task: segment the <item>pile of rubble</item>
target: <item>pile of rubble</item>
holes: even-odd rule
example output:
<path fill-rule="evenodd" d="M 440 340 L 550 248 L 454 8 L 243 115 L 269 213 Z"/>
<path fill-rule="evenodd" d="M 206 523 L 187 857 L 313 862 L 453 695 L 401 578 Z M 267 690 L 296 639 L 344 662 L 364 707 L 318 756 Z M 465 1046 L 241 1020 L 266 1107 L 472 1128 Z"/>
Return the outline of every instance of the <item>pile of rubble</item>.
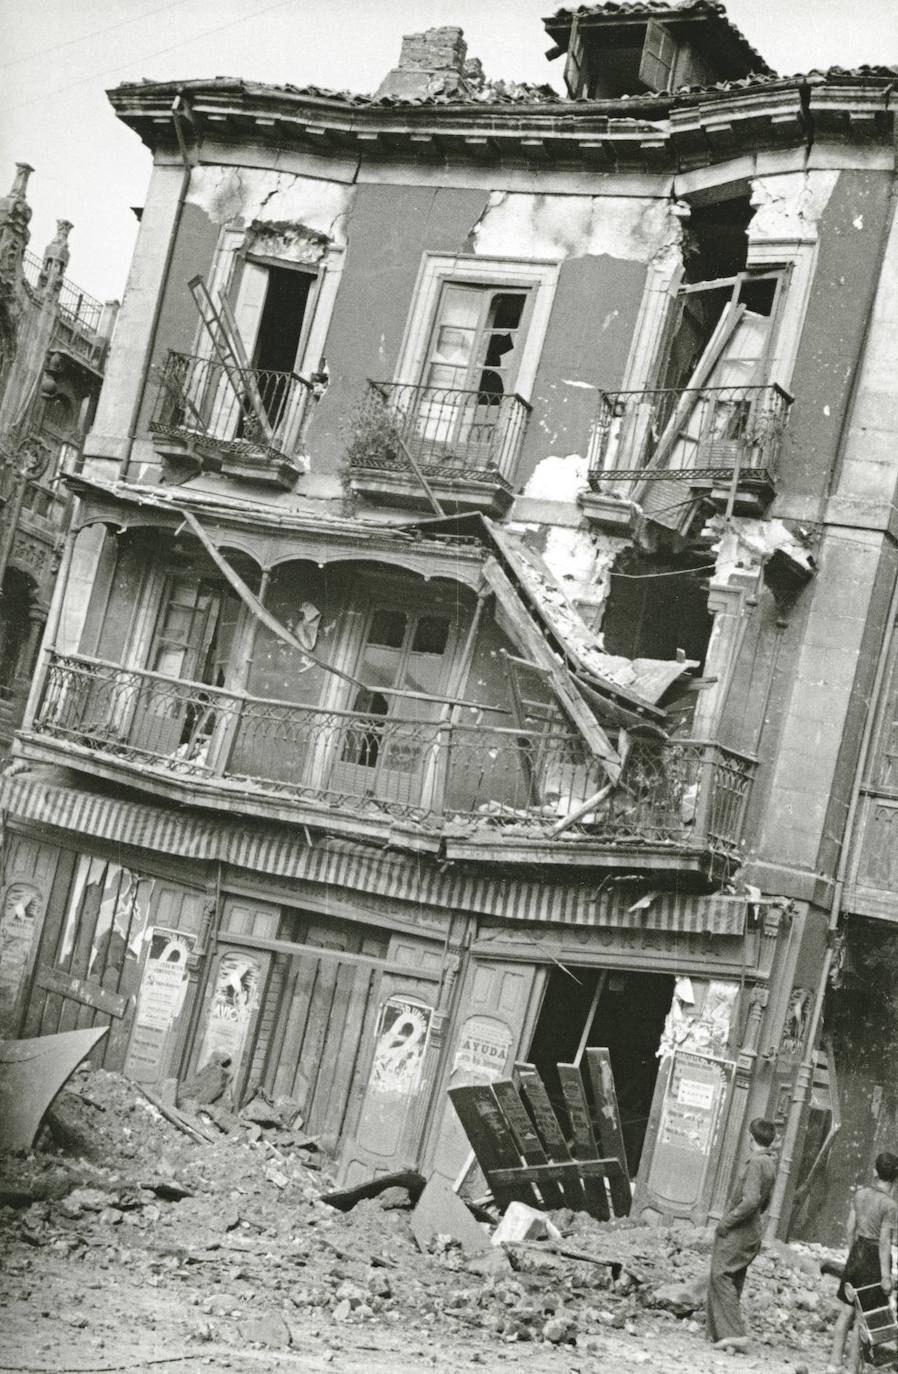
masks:
<path fill-rule="evenodd" d="M 632 1361 L 645 1364 L 662 1329 L 699 1339 L 702 1276 L 707 1272 L 711 1233 L 685 1228 L 651 1228 L 624 1221 L 602 1223 L 570 1210 L 552 1213 L 548 1237 L 499 1246 L 491 1243 L 495 1225 L 474 1218 L 454 1195 L 437 1197 L 437 1209 L 422 1233 L 423 1180 L 412 1175 L 373 1196 L 330 1195 L 332 1180 L 288 1105 L 258 1102 L 239 1115 L 163 1110 L 118 1074 L 81 1072 L 58 1100 L 36 1150 L 0 1160 L 0 1246 L 39 1261 L 39 1253 L 108 1269 L 124 1264 L 151 1286 L 174 1282 L 195 1313 L 191 1339 L 287 1347 L 312 1325 L 384 1324 L 427 1335 L 482 1332 L 488 1342 L 547 1342 L 601 1355 L 605 1340 L 632 1338 Z M 744 1305 L 758 1340 L 794 1355 L 821 1348 L 831 1321 L 835 1282 L 819 1278 L 819 1259 L 807 1247 L 775 1246 L 765 1252 L 752 1269 Z"/>

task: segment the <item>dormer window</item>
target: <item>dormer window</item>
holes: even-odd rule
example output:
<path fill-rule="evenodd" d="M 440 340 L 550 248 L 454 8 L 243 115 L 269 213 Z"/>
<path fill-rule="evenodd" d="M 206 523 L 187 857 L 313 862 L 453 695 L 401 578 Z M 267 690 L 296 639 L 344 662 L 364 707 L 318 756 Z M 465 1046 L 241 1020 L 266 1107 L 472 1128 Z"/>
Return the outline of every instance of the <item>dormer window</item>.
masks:
<path fill-rule="evenodd" d="M 573 98 L 610 99 L 641 93 L 666 93 L 684 85 L 703 84 L 710 78 L 709 68 L 687 40 L 676 39 L 664 25 L 651 20 L 624 26 L 612 32 L 573 26 L 564 82 Z"/>
<path fill-rule="evenodd" d="M 580 6 L 575 13 L 565 9 L 544 23 L 556 44 L 549 57 L 566 53 L 565 84 L 572 99 L 615 100 L 625 96 L 666 94 L 685 86 L 742 78 L 752 72 L 769 72 L 767 65 L 726 18 L 720 5 L 713 10 L 704 4 L 649 4 Z"/>

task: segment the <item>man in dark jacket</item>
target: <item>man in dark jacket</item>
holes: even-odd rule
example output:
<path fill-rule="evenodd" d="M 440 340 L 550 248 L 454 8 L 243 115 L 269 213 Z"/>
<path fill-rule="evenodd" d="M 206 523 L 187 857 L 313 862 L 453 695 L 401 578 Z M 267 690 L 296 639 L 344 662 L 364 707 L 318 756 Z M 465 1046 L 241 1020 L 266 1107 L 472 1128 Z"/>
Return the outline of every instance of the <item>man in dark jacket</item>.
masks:
<path fill-rule="evenodd" d="M 716 1226 L 706 1307 L 706 1330 L 708 1338 L 719 1348 L 746 1349 L 748 1342 L 740 1302 L 748 1267 L 760 1251 L 769 1203 L 776 1174 L 776 1163 L 770 1148 L 775 1136 L 775 1125 L 767 1119 L 757 1117 L 749 1125 L 750 1154 L 733 1187 L 724 1214 Z"/>

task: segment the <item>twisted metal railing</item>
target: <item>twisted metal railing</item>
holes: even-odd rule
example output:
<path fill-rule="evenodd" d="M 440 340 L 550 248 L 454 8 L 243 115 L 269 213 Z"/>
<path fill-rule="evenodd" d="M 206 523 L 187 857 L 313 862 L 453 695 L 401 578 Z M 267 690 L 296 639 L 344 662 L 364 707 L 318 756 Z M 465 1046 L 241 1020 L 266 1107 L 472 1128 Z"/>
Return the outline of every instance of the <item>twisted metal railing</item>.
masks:
<path fill-rule="evenodd" d="M 594 491 L 607 481 L 630 480 L 642 474 L 655 480 L 682 480 L 684 475 L 701 476 L 722 482 L 730 481 L 736 469 L 747 478 L 774 480 L 792 399 L 778 384 L 763 386 L 738 386 L 601 393 L 591 446 L 588 480 Z"/>
<path fill-rule="evenodd" d="M 530 409 L 528 403 L 515 394 L 503 394 L 425 386 L 369 381 L 366 396 L 357 414 L 348 450 L 350 469 L 409 473 L 410 468 L 404 445 L 428 476 L 451 478 L 497 478 L 508 486 L 514 471 Z"/>
<path fill-rule="evenodd" d="M 223 453 L 258 454 L 287 457 L 298 434 L 307 400 L 312 391 L 311 383 L 297 374 L 250 368 L 240 374 L 216 360 L 169 351 L 163 366 L 149 424 L 151 432 Z"/>
<path fill-rule="evenodd" d="M 448 719 L 420 720 L 258 699 L 84 657 L 53 655 L 32 733 L 161 776 L 188 778 L 286 801 L 309 803 L 345 813 L 401 819 L 458 835 L 489 832 L 546 838 L 554 825 L 601 790 L 605 775 L 579 735 L 552 727 L 544 731 L 503 726 L 457 724 Z M 603 844 L 707 849 L 728 857 L 737 856 L 753 769 L 751 760 L 710 742 L 676 740 L 633 743 L 620 784 L 566 833 Z"/>

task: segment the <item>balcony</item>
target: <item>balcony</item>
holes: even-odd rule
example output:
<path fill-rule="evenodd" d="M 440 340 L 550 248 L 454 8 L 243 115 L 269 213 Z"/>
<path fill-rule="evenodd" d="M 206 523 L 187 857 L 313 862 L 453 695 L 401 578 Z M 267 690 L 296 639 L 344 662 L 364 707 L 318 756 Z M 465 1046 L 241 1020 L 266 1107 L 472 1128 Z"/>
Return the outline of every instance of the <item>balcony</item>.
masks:
<path fill-rule="evenodd" d="M 498 517 L 506 512 L 512 501 L 511 485 L 530 409 L 520 396 L 369 381 L 366 396 L 357 414 L 348 451 L 350 487 L 365 498 L 393 505 L 419 507 L 428 500 L 408 456 L 413 458 L 440 503 L 449 512 L 480 510 Z"/>
<path fill-rule="evenodd" d="M 752 761 L 714 744 L 685 740 L 633 743 L 620 786 L 557 838 L 551 836 L 552 827 L 600 790 L 605 777 L 579 736 L 562 730 L 454 723 L 446 705 L 439 720 L 400 718 L 257 699 L 87 658 L 54 655 L 28 740 L 30 755 L 196 805 L 318 826 L 346 834 L 386 837 L 458 858 L 723 873 L 739 861 L 741 832 L 751 781 Z"/>
<path fill-rule="evenodd" d="M 169 351 L 162 372 L 149 424 L 157 449 L 169 459 L 193 462 L 202 468 L 247 481 L 291 489 L 302 469 L 293 456 L 298 447 L 311 384 L 297 374 L 250 369 L 239 372 L 218 361 Z"/>
<path fill-rule="evenodd" d="M 739 386 L 601 393 L 590 457 L 588 482 L 591 493 L 583 499 L 587 512 L 594 504 L 598 518 L 608 483 L 675 482 L 725 510 L 729 503 L 736 514 L 761 515 L 773 496 L 777 468 L 792 399 L 779 385 Z"/>

